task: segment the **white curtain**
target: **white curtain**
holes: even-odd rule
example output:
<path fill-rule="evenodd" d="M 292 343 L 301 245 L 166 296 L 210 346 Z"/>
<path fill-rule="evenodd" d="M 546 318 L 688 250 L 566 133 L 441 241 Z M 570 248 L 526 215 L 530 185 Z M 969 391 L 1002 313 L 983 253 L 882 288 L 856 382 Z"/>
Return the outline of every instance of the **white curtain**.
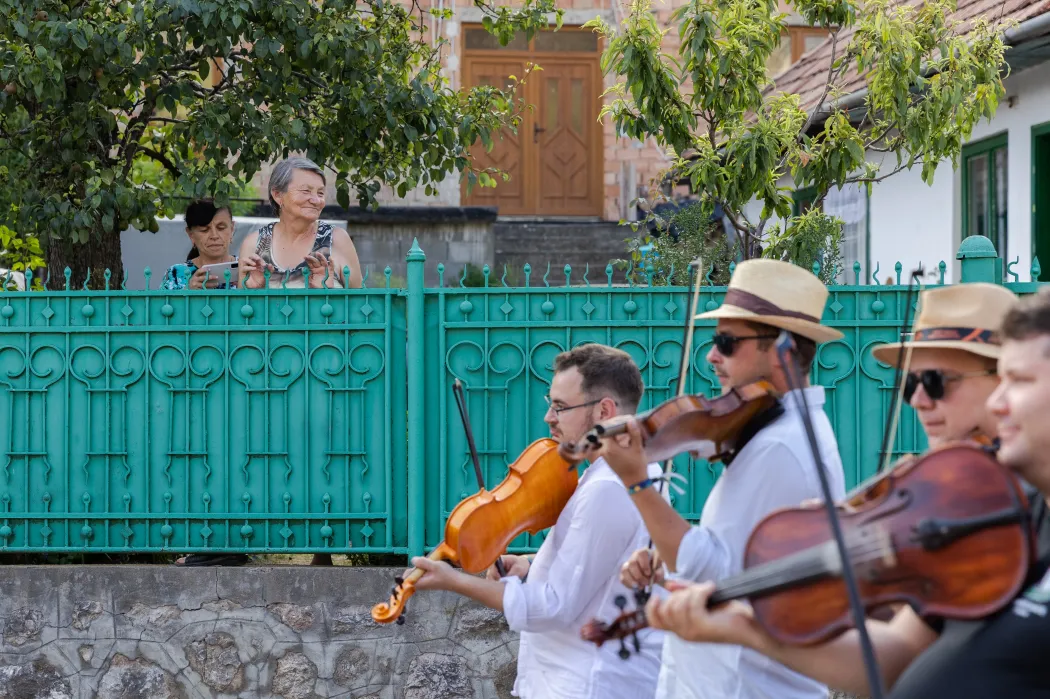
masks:
<path fill-rule="evenodd" d="M 859 261 L 862 267 L 861 283 L 867 283 L 867 195 L 862 185 L 853 184 L 840 188 L 833 188 L 828 191 L 823 203 L 824 213 L 832 217 L 837 217 L 843 221 L 843 232 L 841 250 L 842 268 L 837 279 L 840 284 L 855 284 L 856 276 L 853 268 L 854 262 Z"/>

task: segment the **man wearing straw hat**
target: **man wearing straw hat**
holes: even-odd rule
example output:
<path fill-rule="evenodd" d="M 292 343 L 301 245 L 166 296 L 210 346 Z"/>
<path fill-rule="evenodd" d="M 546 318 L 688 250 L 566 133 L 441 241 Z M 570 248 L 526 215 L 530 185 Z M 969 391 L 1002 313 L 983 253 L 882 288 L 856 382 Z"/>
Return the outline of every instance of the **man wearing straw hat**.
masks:
<path fill-rule="evenodd" d="M 872 355 L 881 362 L 895 367 L 902 361 L 906 370 L 903 399 L 913 407 L 932 448 L 948 441 L 971 438 L 993 439 L 995 435 L 994 418 L 985 407 L 986 400 L 999 383 L 995 369 L 1001 348 L 998 326 L 1017 299 L 1016 295 L 1002 286 L 986 283 L 966 283 L 926 290 L 920 293 L 920 307 L 910 342 L 890 343 L 873 348 Z"/>
<path fill-rule="evenodd" d="M 834 498 L 844 496 L 844 476 L 836 441 L 824 409 L 824 388 L 803 383 L 803 389 L 791 391 L 774 343 L 782 329 L 792 333 L 804 377 L 808 375 L 818 344 L 843 338 L 843 334 L 820 323 L 828 295 L 825 285 L 809 271 L 786 262 L 759 259 L 742 262 L 735 270 L 721 306 L 696 318 L 718 320 L 712 348 L 707 356 L 724 390 L 766 379 L 782 397 L 775 409 L 759 417 L 740 434 L 731 454 L 721 458 L 725 468 L 704 505 L 700 526 L 691 526 L 659 494 L 646 474 L 646 460 L 636 421 L 628 419 L 627 432 L 605 440 L 598 451 L 626 485 L 650 533 L 659 556 L 673 576 L 687 580 L 719 579 L 740 572 L 747 538 L 758 522 L 773 510 L 822 496 L 820 482 L 802 421 L 803 390 Z M 827 687 L 743 647 L 687 643 L 669 634 L 665 639 L 657 697 L 664 699 L 759 699 L 826 699 Z M 622 567 L 621 578 L 629 587 L 650 582 L 648 555 L 643 549 Z M 654 579 L 659 583 L 664 576 L 661 569 Z"/>
<path fill-rule="evenodd" d="M 904 394 L 917 413 L 932 446 L 969 438 L 995 439 L 1003 412 L 993 399 L 999 393 L 1000 381 L 995 368 L 1003 349 L 1000 327 L 1010 315 L 1005 330 L 1042 321 L 1041 334 L 1050 336 L 1050 292 L 1042 292 L 1043 299 L 1026 301 L 1028 308 L 1018 313 L 1016 296 L 998 284 L 970 283 L 924 291 L 920 296 L 920 312 L 910 341 L 875 347 L 873 356 L 886 363 L 904 362 L 907 369 Z M 691 585 L 654 604 L 650 623 L 693 641 L 742 644 L 837 689 L 862 696 L 870 693 L 862 660 L 858 633 L 852 630 L 823 645 L 806 647 L 780 646 L 752 620 L 746 605 L 729 605 L 711 613 L 706 608 L 711 585 Z M 945 659 L 969 633 L 959 625 L 935 619 L 924 620 L 905 605 L 887 623 L 869 618 L 867 625 L 885 683 L 893 697 L 926 697 L 933 673 L 946 673 Z M 1050 523 L 1044 496 L 1031 489 L 1033 522 L 1043 553 L 1050 552 Z M 937 694 L 958 696 L 940 684 Z M 1025 332 L 1013 331 L 1020 342 Z M 1001 696 L 1015 696 L 1003 688 Z"/>

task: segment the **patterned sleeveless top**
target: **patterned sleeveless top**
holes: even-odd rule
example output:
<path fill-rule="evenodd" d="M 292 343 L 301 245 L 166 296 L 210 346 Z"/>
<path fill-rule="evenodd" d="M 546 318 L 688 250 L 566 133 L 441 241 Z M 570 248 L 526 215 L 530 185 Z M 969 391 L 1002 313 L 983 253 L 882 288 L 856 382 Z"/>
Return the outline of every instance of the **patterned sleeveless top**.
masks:
<path fill-rule="evenodd" d="M 305 280 L 301 272 L 307 268 L 305 259 L 293 268 L 282 268 L 274 261 L 272 253 L 272 241 L 274 229 L 276 222 L 265 225 L 259 231 L 256 252 L 265 262 L 275 268 L 270 278 L 270 287 L 279 287 L 285 284 L 285 275 L 287 274 L 287 287 L 300 287 L 305 286 Z M 330 223 L 318 222 L 316 234 L 311 252 L 327 248 L 330 255 L 332 243 L 332 235 L 334 228 Z"/>

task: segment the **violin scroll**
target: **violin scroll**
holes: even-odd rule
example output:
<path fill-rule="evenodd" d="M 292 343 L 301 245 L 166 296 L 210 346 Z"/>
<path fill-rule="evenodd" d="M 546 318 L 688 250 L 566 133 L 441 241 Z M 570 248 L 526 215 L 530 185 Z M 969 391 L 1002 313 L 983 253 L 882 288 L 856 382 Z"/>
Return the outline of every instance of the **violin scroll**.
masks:
<path fill-rule="evenodd" d="M 419 568 L 414 568 L 405 576 L 396 578 L 396 583 L 387 602 L 382 602 L 374 606 L 371 613 L 374 621 L 381 624 L 386 624 L 396 621 L 399 625 L 404 623 L 403 615 L 405 606 L 408 600 L 415 592 L 415 584 L 426 572 Z M 441 560 L 456 561 L 455 552 L 443 542 L 426 557 L 434 560 Z"/>
<path fill-rule="evenodd" d="M 711 461 L 717 461 L 732 450 L 732 445 L 742 430 L 758 415 L 776 404 L 778 397 L 773 385 L 763 379 L 743 386 L 733 388 L 718 397 L 709 399 L 701 395 L 682 395 L 668 400 L 649 410 L 634 416 L 640 428 L 648 461 L 664 461 L 686 452 Z M 626 432 L 627 416 L 618 416 L 597 425 L 584 436 L 583 443 L 578 445 L 563 444 L 561 454 L 568 460 L 588 458 L 588 452 L 600 445 L 601 440 Z"/>
<path fill-rule="evenodd" d="M 631 653 L 624 641 L 630 637 L 635 654 L 640 652 L 641 644 L 637 634 L 649 625 L 644 610 L 644 604 L 648 594 L 639 587 L 635 592 L 636 610 L 625 613 L 626 599 L 623 595 L 618 595 L 613 601 L 622 612 L 612 621 L 607 623 L 596 619 L 586 622 L 581 628 L 580 635 L 583 640 L 594 643 L 600 647 L 607 641 L 620 640 L 620 649 L 617 654 L 624 660 L 629 658 Z"/>

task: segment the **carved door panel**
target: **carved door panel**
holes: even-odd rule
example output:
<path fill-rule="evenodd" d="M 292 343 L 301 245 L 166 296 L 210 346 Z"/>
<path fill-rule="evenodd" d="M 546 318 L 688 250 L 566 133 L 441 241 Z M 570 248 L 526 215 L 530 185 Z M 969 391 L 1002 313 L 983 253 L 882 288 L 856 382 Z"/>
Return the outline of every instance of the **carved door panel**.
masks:
<path fill-rule="evenodd" d="M 594 149 L 601 147 L 596 137 L 599 103 L 596 98 L 595 77 L 592 65 L 576 63 L 555 63 L 548 61 L 537 75 L 539 92 L 532 137 L 538 148 L 538 202 L 540 211 L 545 215 L 584 216 L 594 214 L 600 196 L 601 172 L 595 165 Z"/>
<path fill-rule="evenodd" d="M 524 138 L 528 135 L 520 125 L 516 135 L 511 129 L 503 129 L 500 134 L 493 134 L 493 148 L 487 153 L 480 139 L 471 150 L 475 165 L 479 169 L 492 167 L 509 174 L 510 179 L 505 181 L 498 175 L 496 188 L 476 186 L 467 195 L 465 181 L 463 187 L 465 205 L 498 207 L 501 214 L 524 214 L 530 212 L 527 194 L 526 149 Z M 511 85 L 508 77 L 512 75 L 521 77 L 525 69 L 524 61 L 476 58 L 466 62 L 465 71 L 468 86 L 499 86 L 506 91 Z M 516 96 L 521 97 L 521 87 Z"/>

